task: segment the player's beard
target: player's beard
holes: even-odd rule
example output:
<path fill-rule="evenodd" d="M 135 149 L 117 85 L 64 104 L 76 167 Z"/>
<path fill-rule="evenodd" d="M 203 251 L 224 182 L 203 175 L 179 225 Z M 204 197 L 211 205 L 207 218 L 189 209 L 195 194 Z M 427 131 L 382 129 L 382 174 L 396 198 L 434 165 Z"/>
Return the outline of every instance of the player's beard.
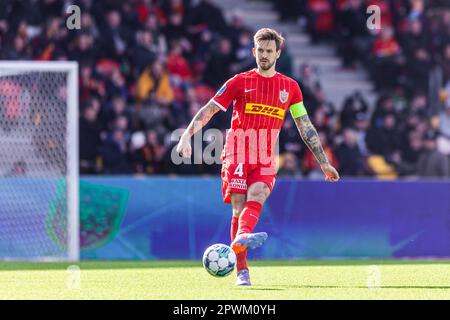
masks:
<path fill-rule="evenodd" d="M 273 63 L 269 63 L 271 62 L 268 60 L 267 59 L 264 65 L 262 64 L 265 62 L 259 61 L 258 65 L 262 70 L 266 71 L 272 68 L 275 63 L 276 60 L 273 61 Z"/>

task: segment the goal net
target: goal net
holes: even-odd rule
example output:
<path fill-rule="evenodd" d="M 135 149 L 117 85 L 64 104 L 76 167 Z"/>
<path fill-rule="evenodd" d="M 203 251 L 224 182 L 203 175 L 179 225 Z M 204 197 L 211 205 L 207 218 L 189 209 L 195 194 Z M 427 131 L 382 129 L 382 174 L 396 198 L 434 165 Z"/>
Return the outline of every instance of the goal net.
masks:
<path fill-rule="evenodd" d="M 75 261 L 79 259 L 78 166 L 78 65 L 74 62 L 0 62 L 0 260 L 25 260 L 48 261 L 70 260 Z"/>

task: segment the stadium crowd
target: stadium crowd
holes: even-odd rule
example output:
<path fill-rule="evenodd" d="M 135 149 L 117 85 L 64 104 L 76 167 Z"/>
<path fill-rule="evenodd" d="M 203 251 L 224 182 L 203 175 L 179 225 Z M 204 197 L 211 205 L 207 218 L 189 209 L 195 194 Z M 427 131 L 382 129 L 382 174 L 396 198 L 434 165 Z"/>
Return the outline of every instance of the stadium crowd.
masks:
<path fill-rule="evenodd" d="M 221 165 L 175 165 L 171 160 L 172 147 L 178 142 L 170 137 L 177 128 L 185 128 L 194 115 L 214 94 L 218 87 L 234 74 L 254 67 L 254 59 L 251 53 L 253 30 L 245 25 L 245 19 L 237 13 L 228 24 L 222 11 L 208 0 L 138 0 L 122 1 L 4 0 L 0 14 L 0 59 L 45 61 L 52 60 L 75 60 L 79 62 L 80 112 L 80 171 L 84 174 L 218 174 Z M 314 41 L 328 41 L 336 44 L 346 69 L 359 64 L 367 67 L 380 95 L 375 107 L 369 106 L 360 93 L 351 94 L 340 108 L 332 104 L 320 86 L 320 78 L 312 65 L 301 65 L 299 81 L 309 114 L 320 134 L 325 151 L 342 176 L 374 176 L 386 177 L 409 176 L 450 176 L 450 10 L 436 10 L 445 5 L 441 1 L 405 0 L 401 1 L 325 0 L 311 0 L 305 1 L 282 0 L 273 2 L 280 12 L 281 19 L 298 21 L 306 25 Z M 313 156 L 301 141 L 292 119 L 287 117 L 280 136 L 280 175 L 322 177 Z M 441 69 L 446 85 L 440 92 L 441 112 L 433 112 L 429 106 L 428 71 L 437 66 Z M 381 32 L 369 32 L 366 26 L 366 7 L 369 2 L 379 4 L 383 13 L 383 27 Z M 81 7 L 81 30 L 67 30 L 65 9 L 70 3 Z M 205 128 L 220 128 L 224 132 L 229 125 L 231 113 L 219 112 Z M 284 54 L 276 70 L 289 75 L 293 74 L 289 54 Z"/>
<path fill-rule="evenodd" d="M 375 106 L 370 106 L 358 92 L 348 97 L 338 115 L 325 108 L 314 109 L 317 103 L 307 103 L 316 125 L 326 133 L 326 144 L 331 141 L 330 156 L 336 163 L 343 175 L 376 175 L 382 177 L 417 176 L 450 177 L 449 119 L 450 111 L 450 3 L 446 1 L 402 0 L 398 1 L 380 0 L 310 0 L 306 1 L 278 0 L 273 2 L 283 21 L 295 21 L 310 34 L 313 42 L 326 42 L 334 45 L 342 59 L 343 69 L 361 66 L 367 69 L 379 95 Z M 377 5 L 381 10 L 381 29 L 370 30 L 367 26 L 367 8 L 371 5 Z M 440 72 L 443 86 L 430 87 L 430 74 L 432 70 Z M 303 91 L 309 92 L 308 77 L 302 76 L 300 81 Z M 302 169 L 308 169 L 307 164 L 316 165 L 308 152 Z M 433 97 L 437 99 L 436 108 L 431 106 Z M 320 87 L 320 79 L 314 85 Z M 290 155 L 289 164 L 295 158 Z"/>

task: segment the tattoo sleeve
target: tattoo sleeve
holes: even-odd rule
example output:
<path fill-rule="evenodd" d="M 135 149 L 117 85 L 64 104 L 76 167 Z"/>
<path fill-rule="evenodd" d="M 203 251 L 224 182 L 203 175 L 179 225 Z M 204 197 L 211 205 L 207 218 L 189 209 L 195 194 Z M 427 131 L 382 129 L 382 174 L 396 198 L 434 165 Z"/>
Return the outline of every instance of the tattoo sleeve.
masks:
<path fill-rule="evenodd" d="M 192 137 L 195 133 L 206 125 L 215 113 L 216 113 L 220 110 L 219 108 L 214 102 L 210 101 L 210 102 L 199 110 L 196 114 L 187 128 L 185 132 L 189 137 Z"/>
<path fill-rule="evenodd" d="M 328 159 L 324 151 L 320 141 L 319 136 L 317 132 L 309 118 L 307 114 L 299 117 L 294 119 L 294 120 L 299 131 L 301 137 L 305 143 L 312 152 L 320 165 L 328 163 Z"/>

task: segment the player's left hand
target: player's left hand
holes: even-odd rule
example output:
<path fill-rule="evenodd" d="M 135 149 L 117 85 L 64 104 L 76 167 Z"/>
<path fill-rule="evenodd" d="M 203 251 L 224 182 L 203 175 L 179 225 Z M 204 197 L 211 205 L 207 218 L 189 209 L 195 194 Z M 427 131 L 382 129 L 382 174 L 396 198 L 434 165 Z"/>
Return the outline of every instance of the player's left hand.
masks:
<path fill-rule="evenodd" d="M 340 177 L 337 171 L 334 167 L 327 163 L 328 164 L 325 164 L 321 165 L 321 168 L 325 175 L 325 180 L 331 182 L 335 182 L 339 180 L 340 178 Z"/>

